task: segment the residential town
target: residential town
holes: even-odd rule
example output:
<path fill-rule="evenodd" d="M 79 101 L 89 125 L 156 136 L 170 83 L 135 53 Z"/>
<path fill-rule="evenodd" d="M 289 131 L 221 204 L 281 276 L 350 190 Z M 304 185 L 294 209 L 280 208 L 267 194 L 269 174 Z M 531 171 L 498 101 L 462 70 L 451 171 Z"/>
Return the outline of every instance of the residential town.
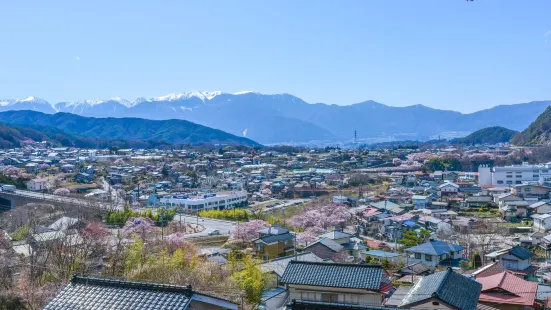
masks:
<path fill-rule="evenodd" d="M 16 296 L 25 296 L 35 308 L 53 309 L 77 295 L 110 289 L 123 295 L 129 290 L 151 297 L 177 292 L 177 302 L 194 308 L 214 309 L 547 309 L 551 300 L 551 163 L 537 161 L 547 149 L 518 149 L 505 144 L 461 147 L 438 146 L 342 149 L 337 148 L 313 149 L 290 147 L 156 150 L 52 148 L 42 143 L 30 143 L 23 148 L 1 151 L 2 179 L 0 226 L 2 239 L 0 252 L 2 287 Z M 101 300 L 98 305 L 108 307 L 110 300 Z"/>

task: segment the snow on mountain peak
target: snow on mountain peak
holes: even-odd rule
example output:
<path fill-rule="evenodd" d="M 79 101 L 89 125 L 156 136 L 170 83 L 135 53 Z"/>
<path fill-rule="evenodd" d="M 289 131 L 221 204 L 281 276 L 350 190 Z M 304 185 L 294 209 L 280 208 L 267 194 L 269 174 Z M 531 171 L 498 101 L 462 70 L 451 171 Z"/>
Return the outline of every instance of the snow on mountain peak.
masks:
<path fill-rule="evenodd" d="M 44 104 L 48 104 L 48 102 L 47 101 L 40 98 L 34 97 L 35 96 L 30 96 L 24 99 L 18 99 L 14 101 L 17 102 L 28 102 Z"/>
<path fill-rule="evenodd" d="M 188 99 L 193 97 L 197 97 L 203 101 L 208 100 L 210 100 L 219 95 L 223 93 L 220 91 L 207 91 L 203 92 L 199 91 L 188 91 L 190 92 L 180 93 L 172 93 L 165 96 L 158 97 L 151 100 L 158 101 L 172 101 L 184 99 Z"/>

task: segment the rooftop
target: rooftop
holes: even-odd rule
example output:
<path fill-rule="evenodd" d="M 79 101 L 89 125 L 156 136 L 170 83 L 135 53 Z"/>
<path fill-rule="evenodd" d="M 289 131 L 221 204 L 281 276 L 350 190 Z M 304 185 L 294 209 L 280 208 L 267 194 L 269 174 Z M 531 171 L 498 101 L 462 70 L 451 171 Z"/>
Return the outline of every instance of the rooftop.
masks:
<path fill-rule="evenodd" d="M 350 264 L 328 263 L 312 262 L 290 261 L 281 279 L 281 283 L 292 284 L 333 287 L 367 289 L 368 290 L 379 291 L 382 285 L 385 280 L 383 267 L 379 265 L 360 265 Z"/>

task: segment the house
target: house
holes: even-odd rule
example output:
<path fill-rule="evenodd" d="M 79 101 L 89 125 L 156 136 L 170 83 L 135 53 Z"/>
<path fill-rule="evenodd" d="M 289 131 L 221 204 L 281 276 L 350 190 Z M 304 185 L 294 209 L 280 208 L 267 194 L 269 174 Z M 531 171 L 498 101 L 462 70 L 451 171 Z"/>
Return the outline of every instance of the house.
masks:
<path fill-rule="evenodd" d="M 39 165 L 36 163 L 33 162 L 29 163 L 24 166 L 27 173 L 31 173 L 33 174 L 38 172 L 39 170 Z"/>
<path fill-rule="evenodd" d="M 308 251 L 313 253 L 317 256 L 325 260 L 330 260 L 334 258 L 338 254 L 345 250 L 343 246 L 330 239 L 326 238 L 322 238 L 317 241 L 312 243 L 304 248 L 304 251 Z"/>
<path fill-rule="evenodd" d="M 419 262 L 421 261 L 427 265 L 434 266 L 450 263 L 457 262 L 462 259 L 464 248 L 461 246 L 437 240 L 429 240 L 431 241 L 413 247 L 407 248 L 405 250 L 409 263 Z"/>
<path fill-rule="evenodd" d="M 533 226 L 535 230 L 540 231 L 546 231 L 551 230 L 551 214 L 535 214 L 531 216 L 534 222 L 533 221 Z"/>
<path fill-rule="evenodd" d="M 104 190 L 100 189 L 94 189 L 93 191 L 85 195 L 85 198 L 89 198 L 99 200 L 108 200 L 109 198 L 110 197 L 108 192 Z"/>
<path fill-rule="evenodd" d="M 380 261 L 387 260 L 391 262 L 400 262 L 404 260 L 403 255 L 399 253 L 388 252 L 380 250 L 369 250 L 371 251 L 366 251 L 361 253 L 364 258 L 370 257 L 370 258 L 379 260 Z"/>
<path fill-rule="evenodd" d="M 273 286 L 278 286 L 281 278 L 290 261 L 295 261 L 318 262 L 324 262 L 324 260 L 313 253 L 309 252 L 303 252 L 296 255 L 274 259 L 264 263 L 257 265 L 262 272 L 275 274 L 277 281 Z"/>
<path fill-rule="evenodd" d="M 524 218 L 528 216 L 528 206 L 533 202 L 529 201 L 521 200 L 515 201 L 511 200 L 509 201 L 505 201 L 499 210 L 505 220 L 506 219 L 512 221 L 514 221 L 519 218 Z"/>
<path fill-rule="evenodd" d="M 318 236 L 321 238 L 326 238 L 331 240 L 343 246 L 344 250 L 349 251 L 349 255 L 359 259 L 360 258 L 360 252 L 366 250 L 368 247 L 362 244 L 362 240 L 361 240 L 341 231 L 331 231 L 331 232 Z"/>
<path fill-rule="evenodd" d="M 75 182 L 80 183 L 86 183 L 84 184 L 92 183 L 94 178 L 95 177 L 91 174 L 85 173 L 79 173 L 75 175 L 74 180 Z"/>
<path fill-rule="evenodd" d="M 447 309 L 476 310 L 482 288 L 481 284 L 455 272 L 450 267 L 446 271 L 438 272 L 421 278 L 405 295 L 399 304 L 397 308 L 416 309 Z"/>
<path fill-rule="evenodd" d="M 539 198 L 537 199 L 549 198 L 549 194 L 551 191 L 551 187 L 533 184 L 521 184 L 513 186 L 511 193 L 519 197 L 524 198 Z"/>
<path fill-rule="evenodd" d="M 537 269 L 536 267 L 532 265 L 532 257 L 535 255 L 528 249 L 517 245 L 511 248 L 493 252 L 486 255 L 485 257 L 495 262 L 499 262 L 500 265 L 509 270 L 514 272 L 518 272 L 523 271 L 522 274 L 527 275 L 533 274 Z"/>
<path fill-rule="evenodd" d="M 27 189 L 33 191 L 40 191 L 45 190 L 47 189 L 47 185 L 48 179 L 38 178 L 36 179 L 31 179 L 31 180 L 27 182 Z"/>
<path fill-rule="evenodd" d="M 310 262 L 290 261 L 281 279 L 282 283 L 286 284 L 290 295 L 290 300 L 294 300 L 299 303 L 314 303 L 319 302 L 327 304 L 356 305 L 382 306 L 383 300 L 392 288 L 392 284 L 386 275 L 381 265 L 367 265 Z"/>
<path fill-rule="evenodd" d="M 435 271 L 435 267 L 427 265 L 422 262 L 418 262 L 409 265 L 403 268 L 399 269 L 396 273 L 397 277 L 402 277 L 408 275 L 423 276 L 431 274 Z"/>
<path fill-rule="evenodd" d="M 251 242 L 255 245 L 253 249 L 257 256 L 266 260 L 290 255 L 294 254 L 295 248 L 294 239 L 296 238 L 287 229 L 277 226 L 266 228 L 259 231 L 259 237 Z"/>
<path fill-rule="evenodd" d="M 518 196 L 511 193 L 504 193 L 493 197 L 495 198 L 494 199 L 494 204 L 495 202 L 498 206 L 502 206 L 506 201 L 517 201 L 522 200 L 522 198 Z"/>
<path fill-rule="evenodd" d="M 511 309 L 515 310 L 526 309 L 531 309 L 536 306 L 534 305 L 537 293 L 538 283 L 536 282 L 527 281 L 506 271 L 500 273 L 486 277 L 479 277 L 475 280 L 481 284 L 482 284 L 482 287 L 479 299 L 479 304 L 492 306 L 499 305 L 499 309 Z"/>
<path fill-rule="evenodd" d="M 468 207 L 480 207 L 489 203 L 492 203 L 493 199 L 493 197 L 489 195 L 480 195 L 478 196 L 470 196 L 465 198 L 464 205 Z"/>
<path fill-rule="evenodd" d="M 69 164 L 65 164 L 61 166 L 61 171 L 65 173 L 71 173 L 75 171 L 75 165 Z"/>
<path fill-rule="evenodd" d="M 459 185 L 456 184 L 451 182 L 445 182 L 437 187 L 438 192 L 440 197 L 450 195 L 457 195 L 457 194 L 459 191 Z"/>
<path fill-rule="evenodd" d="M 132 309 L 136 310 L 157 309 L 169 310 L 184 309 L 211 309 L 215 310 L 232 309 L 238 310 L 239 306 L 227 300 L 193 291 L 191 286 L 180 286 L 152 283 L 134 282 L 87 277 L 73 276 L 71 280 L 43 309 L 50 310 L 108 309 Z"/>
<path fill-rule="evenodd" d="M 428 208 L 428 206 L 430 202 L 430 198 L 427 196 L 418 195 L 414 195 L 411 199 L 414 206 L 414 209 L 423 209 Z"/>
<path fill-rule="evenodd" d="M 551 203 L 550 203 L 546 201 L 539 201 L 528 206 L 529 213 L 532 214 L 544 214 L 551 213 Z"/>

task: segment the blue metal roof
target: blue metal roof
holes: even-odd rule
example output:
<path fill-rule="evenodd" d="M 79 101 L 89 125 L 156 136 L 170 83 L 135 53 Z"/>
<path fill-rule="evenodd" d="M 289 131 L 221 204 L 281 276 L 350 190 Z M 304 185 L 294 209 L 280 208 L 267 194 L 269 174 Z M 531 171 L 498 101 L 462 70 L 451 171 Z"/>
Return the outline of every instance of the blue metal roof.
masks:
<path fill-rule="evenodd" d="M 461 251 L 464 249 L 462 246 L 444 242 L 437 240 L 433 240 L 416 246 L 405 249 L 406 252 L 417 253 L 427 254 L 432 255 L 440 255 L 448 253 L 452 251 L 456 252 L 457 251 Z"/>

